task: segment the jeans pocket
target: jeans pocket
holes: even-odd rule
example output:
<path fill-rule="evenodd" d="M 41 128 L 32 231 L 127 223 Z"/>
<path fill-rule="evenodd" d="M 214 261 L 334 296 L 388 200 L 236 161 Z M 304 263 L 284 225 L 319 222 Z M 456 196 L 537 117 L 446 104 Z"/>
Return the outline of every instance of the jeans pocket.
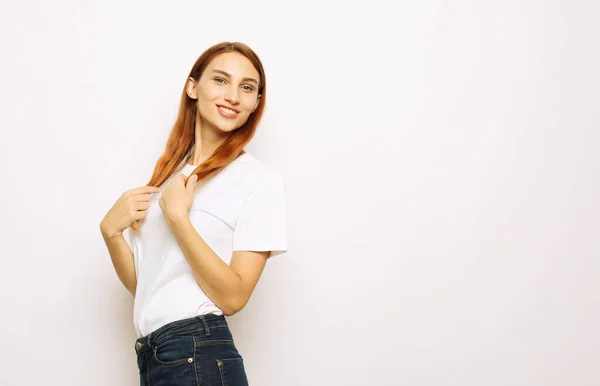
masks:
<path fill-rule="evenodd" d="M 164 366 L 176 366 L 188 363 L 193 363 L 194 359 L 194 341 L 192 335 L 179 335 L 177 336 L 171 336 L 160 341 L 152 347 L 154 358 L 159 365 Z"/>
<path fill-rule="evenodd" d="M 248 382 L 243 361 L 243 358 L 231 358 L 227 359 L 217 359 L 217 364 L 219 369 L 222 385 L 223 386 L 248 386 Z"/>

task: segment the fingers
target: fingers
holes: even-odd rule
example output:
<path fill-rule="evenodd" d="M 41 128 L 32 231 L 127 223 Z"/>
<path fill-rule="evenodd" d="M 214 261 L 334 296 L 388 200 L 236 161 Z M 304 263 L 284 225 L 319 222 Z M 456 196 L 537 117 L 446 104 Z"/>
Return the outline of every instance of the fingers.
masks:
<path fill-rule="evenodd" d="M 150 202 L 148 201 L 139 201 L 134 204 L 134 209 L 139 210 L 137 211 L 143 210 L 147 210 L 150 206 Z"/>
<path fill-rule="evenodd" d="M 136 202 L 146 202 L 150 201 L 151 195 L 147 193 L 143 194 L 139 194 L 134 197 Z"/>
<path fill-rule="evenodd" d="M 197 176 L 196 174 L 192 174 L 194 175 L 190 176 L 187 182 L 186 189 L 190 190 L 194 190 L 195 186 L 195 184 L 197 181 Z"/>
<path fill-rule="evenodd" d="M 144 186 L 137 188 L 128 191 L 125 193 L 132 195 L 143 194 L 147 194 L 158 193 L 162 190 L 161 189 L 157 187 L 147 186 Z"/>
<path fill-rule="evenodd" d="M 136 220 L 139 220 L 145 218 L 147 215 L 147 211 L 143 210 L 145 211 L 136 211 L 138 212 L 134 215 L 134 219 Z"/>

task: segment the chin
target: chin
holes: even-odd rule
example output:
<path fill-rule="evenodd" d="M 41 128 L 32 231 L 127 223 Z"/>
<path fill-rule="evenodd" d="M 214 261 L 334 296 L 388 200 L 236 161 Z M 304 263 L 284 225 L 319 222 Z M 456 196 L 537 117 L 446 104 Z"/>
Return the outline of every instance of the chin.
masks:
<path fill-rule="evenodd" d="M 233 127 L 222 127 L 216 126 L 217 130 L 221 133 L 224 134 L 228 134 L 233 132 L 237 130 L 237 128 Z"/>
<path fill-rule="evenodd" d="M 235 131 L 244 125 L 243 124 L 239 124 L 239 122 L 223 121 L 217 121 L 217 124 L 215 125 L 220 131 L 229 133 Z"/>
<path fill-rule="evenodd" d="M 236 130 L 237 130 L 238 127 L 235 125 L 217 125 L 218 129 L 223 132 L 232 132 Z"/>

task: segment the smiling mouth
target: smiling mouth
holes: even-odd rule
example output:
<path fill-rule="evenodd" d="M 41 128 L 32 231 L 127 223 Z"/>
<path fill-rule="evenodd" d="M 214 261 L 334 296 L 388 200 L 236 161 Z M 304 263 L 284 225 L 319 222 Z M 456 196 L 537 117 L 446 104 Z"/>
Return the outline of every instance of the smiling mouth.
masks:
<path fill-rule="evenodd" d="M 234 110 L 221 106 L 217 105 L 217 107 L 219 111 L 221 114 L 222 115 L 227 118 L 233 118 L 237 116 L 238 114 L 238 112 Z"/>

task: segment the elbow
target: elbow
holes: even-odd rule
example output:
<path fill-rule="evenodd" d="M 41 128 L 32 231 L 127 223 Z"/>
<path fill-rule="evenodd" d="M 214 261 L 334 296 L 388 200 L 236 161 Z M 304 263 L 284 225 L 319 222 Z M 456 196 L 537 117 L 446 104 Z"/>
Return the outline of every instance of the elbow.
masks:
<path fill-rule="evenodd" d="M 238 312 L 231 309 L 222 309 L 223 315 L 227 317 L 229 317 L 236 314 Z"/>
<path fill-rule="evenodd" d="M 223 303 L 223 307 L 219 307 L 225 316 L 230 316 L 234 315 L 242 310 L 245 306 L 249 300 L 250 294 L 249 292 L 244 290 L 242 281 L 238 274 L 239 280 L 236 284 L 238 285 L 228 293 L 230 294 L 225 298 Z"/>
<path fill-rule="evenodd" d="M 222 308 L 221 309 L 224 315 L 228 317 L 234 315 L 242 310 L 245 306 L 247 302 L 242 300 L 237 299 L 239 300 L 232 301 L 226 306 Z"/>
<path fill-rule="evenodd" d="M 239 309 L 232 307 L 224 307 L 220 309 L 223 313 L 223 315 L 228 317 L 234 315 L 238 312 L 239 312 Z"/>

